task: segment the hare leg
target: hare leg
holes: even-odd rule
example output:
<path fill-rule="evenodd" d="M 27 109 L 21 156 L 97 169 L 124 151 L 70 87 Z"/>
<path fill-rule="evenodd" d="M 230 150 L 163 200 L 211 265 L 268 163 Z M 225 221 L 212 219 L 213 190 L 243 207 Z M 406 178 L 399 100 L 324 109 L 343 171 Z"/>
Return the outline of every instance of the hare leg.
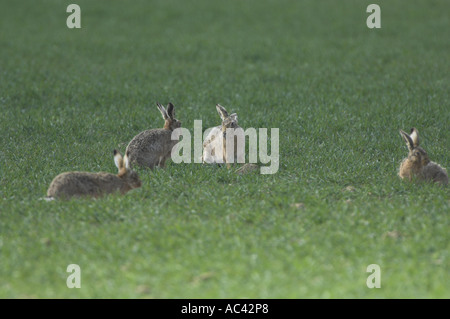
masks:
<path fill-rule="evenodd" d="M 158 165 L 159 167 L 164 168 L 165 166 L 165 158 L 166 157 L 162 156 L 159 158 L 159 162 Z"/>

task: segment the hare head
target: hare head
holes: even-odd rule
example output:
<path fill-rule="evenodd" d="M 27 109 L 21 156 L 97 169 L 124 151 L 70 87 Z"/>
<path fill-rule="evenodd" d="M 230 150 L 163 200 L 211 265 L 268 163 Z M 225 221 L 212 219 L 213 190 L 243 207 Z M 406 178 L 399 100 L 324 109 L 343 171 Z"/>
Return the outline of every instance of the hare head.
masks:
<path fill-rule="evenodd" d="M 227 111 L 224 107 L 217 103 L 216 108 L 222 120 L 222 131 L 225 133 L 227 128 L 237 128 L 239 127 L 238 122 L 238 118 L 236 113 L 230 114 L 229 116 Z"/>
<path fill-rule="evenodd" d="M 403 138 L 409 150 L 408 159 L 410 161 L 419 167 L 423 167 L 430 163 L 430 160 L 427 153 L 424 149 L 419 146 L 419 137 L 418 132 L 416 128 L 412 128 L 410 134 L 407 133 L 400 129 L 400 134 Z"/>
<path fill-rule="evenodd" d="M 114 161 L 119 171 L 117 176 L 123 180 L 126 184 L 128 184 L 130 189 L 139 188 L 142 184 L 140 179 L 137 173 L 129 168 L 129 164 L 127 159 L 124 161 L 119 151 L 115 150 L 114 151 Z"/>
<path fill-rule="evenodd" d="M 175 112 L 173 104 L 169 102 L 169 103 L 166 110 L 161 104 L 157 103 L 157 106 L 161 113 L 165 121 L 164 128 L 172 131 L 176 129 L 181 127 L 181 122 L 175 118 Z"/>

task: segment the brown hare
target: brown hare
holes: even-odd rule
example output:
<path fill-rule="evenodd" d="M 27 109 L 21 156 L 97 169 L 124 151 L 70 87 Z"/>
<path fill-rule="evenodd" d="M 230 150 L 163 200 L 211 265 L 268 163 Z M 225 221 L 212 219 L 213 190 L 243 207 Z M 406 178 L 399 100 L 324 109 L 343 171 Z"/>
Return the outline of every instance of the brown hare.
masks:
<path fill-rule="evenodd" d="M 419 146 L 419 136 L 416 128 L 412 128 L 410 134 L 408 134 L 402 130 L 400 130 L 400 134 L 405 141 L 409 150 L 408 157 L 404 159 L 401 163 L 398 175 L 403 179 L 411 180 L 415 178 L 422 181 L 429 181 L 439 183 L 443 185 L 448 185 L 448 176 L 446 170 L 438 164 L 430 160 L 426 151 Z"/>
<path fill-rule="evenodd" d="M 114 150 L 114 161 L 119 170 L 117 175 L 103 172 L 98 173 L 82 172 L 66 172 L 59 175 L 54 178 L 49 187 L 47 193 L 47 199 L 52 199 L 59 198 L 68 199 L 72 197 L 92 197 L 96 198 L 106 194 L 118 192 L 124 194 L 132 189 L 141 187 L 141 182 L 137 173 L 128 169 L 124 162 L 121 154 L 116 150 Z"/>
<path fill-rule="evenodd" d="M 178 142 L 177 140 L 172 140 L 171 138 L 173 129 L 174 130 L 181 127 L 181 122 L 176 119 L 174 107 L 172 103 L 168 104 L 167 110 L 157 102 L 157 106 L 161 113 L 165 122 L 163 129 L 152 129 L 141 132 L 131 140 L 126 149 L 126 159 L 129 163 L 131 167 L 135 164 L 142 167 L 146 167 L 152 169 L 157 166 L 164 168 L 166 159 L 170 158 L 172 149 Z"/>
<path fill-rule="evenodd" d="M 213 128 L 212 129 L 207 136 L 203 144 L 203 152 L 202 161 L 209 164 L 216 163 L 226 163 L 229 169 L 231 164 L 227 162 L 227 154 L 226 145 L 227 143 L 226 132 L 228 128 L 236 129 L 241 128 L 238 124 L 238 118 L 236 113 L 229 115 L 226 109 L 217 103 L 216 108 L 222 120 L 222 124 Z M 235 134 L 234 139 L 234 160 L 235 164 L 239 157 L 243 155 L 243 150 L 238 150 L 237 136 Z"/>

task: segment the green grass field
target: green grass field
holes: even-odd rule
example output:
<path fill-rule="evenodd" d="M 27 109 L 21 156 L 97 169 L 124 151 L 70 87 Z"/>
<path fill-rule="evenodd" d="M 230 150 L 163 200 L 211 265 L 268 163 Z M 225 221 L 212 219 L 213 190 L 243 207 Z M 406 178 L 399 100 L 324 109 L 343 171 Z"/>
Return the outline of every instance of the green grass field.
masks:
<path fill-rule="evenodd" d="M 410 1 L 269 1 L 95 1 L 0 1 L 0 199 L 0 298 L 450 298 L 449 225 L 450 189 L 434 185 L 401 182 L 396 173 L 400 162 L 408 153 L 398 129 L 418 128 L 423 146 L 434 161 L 449 169 L 450 121 L 450 3 L 446 0 Z M 204 129 L 221 123 L 214 104 L 219 103 L 238 114 L 241 127 L 280 128 L 280 170 L 274 175 L 249 174 L 241 177 L 224 168 L 192 164 L 169 164 L 165 170 L 139 171 L 144 186 L 123 196 L 108 196 L 99 200 L 41 201 L 53 177 L 68 170 L 117 172 L 111 152 L 116 148 L 123 152 L 130 139 L 143 130 L 164 125 L 155 103 L 174 102 L 177 117 L 192 133 L 194 120 L 203 120 Z M 71 3 L 80 4 L 82 29 L 66 28 L 66 6 Z M 366 7 L 371 3 L 380 4 L 382 29 L 368 29 Z M 68 289 L 66 284 L 68 264 L 81 266 L 81 289 Z M 366 266 L 377 263 L 381 268 L 381 288 L 368 289 Z"/>

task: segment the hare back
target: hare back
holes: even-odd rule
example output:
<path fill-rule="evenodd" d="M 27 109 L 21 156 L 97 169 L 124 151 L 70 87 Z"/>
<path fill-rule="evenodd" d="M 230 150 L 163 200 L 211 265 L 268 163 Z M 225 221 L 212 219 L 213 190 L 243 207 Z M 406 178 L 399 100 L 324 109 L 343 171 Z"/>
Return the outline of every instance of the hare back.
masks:
<path fill-rule="evenodd" d="M 51 183 L 46 196 L 53 197 L 64 197 L 66 198 L 76 196 L 90 196 L 97 197 L 103 194 L 112 193 L 120 190 L 124 187 L 124 183 L 120 178 L 113 174 L 107 173 L 72 172 L 66 172 L 55 177 Z"/>
<path fill-rule="evenodd" d="M 438 164 L 434 162 L 430 162 L 423 168 L 422 173 L 422 177 L 424 180 L 436 182 L 446 185 L 448 184 L 448 175 L 446 169 L 442 167 Z"/>
<path fill-rule="evenodd" d="M 153 167 L 158 164 L 161 158 L 169 157 L 173 147 L 178 141 L 171 139 L 172 131 L 165 129 L 156 129 L 152 130 L 149 130 L 142 132 L 133 138 L 131 142 L 128 145 L 126 151 L 127 156 L 130 163 L 137 163 L 142 166 Z"/>

